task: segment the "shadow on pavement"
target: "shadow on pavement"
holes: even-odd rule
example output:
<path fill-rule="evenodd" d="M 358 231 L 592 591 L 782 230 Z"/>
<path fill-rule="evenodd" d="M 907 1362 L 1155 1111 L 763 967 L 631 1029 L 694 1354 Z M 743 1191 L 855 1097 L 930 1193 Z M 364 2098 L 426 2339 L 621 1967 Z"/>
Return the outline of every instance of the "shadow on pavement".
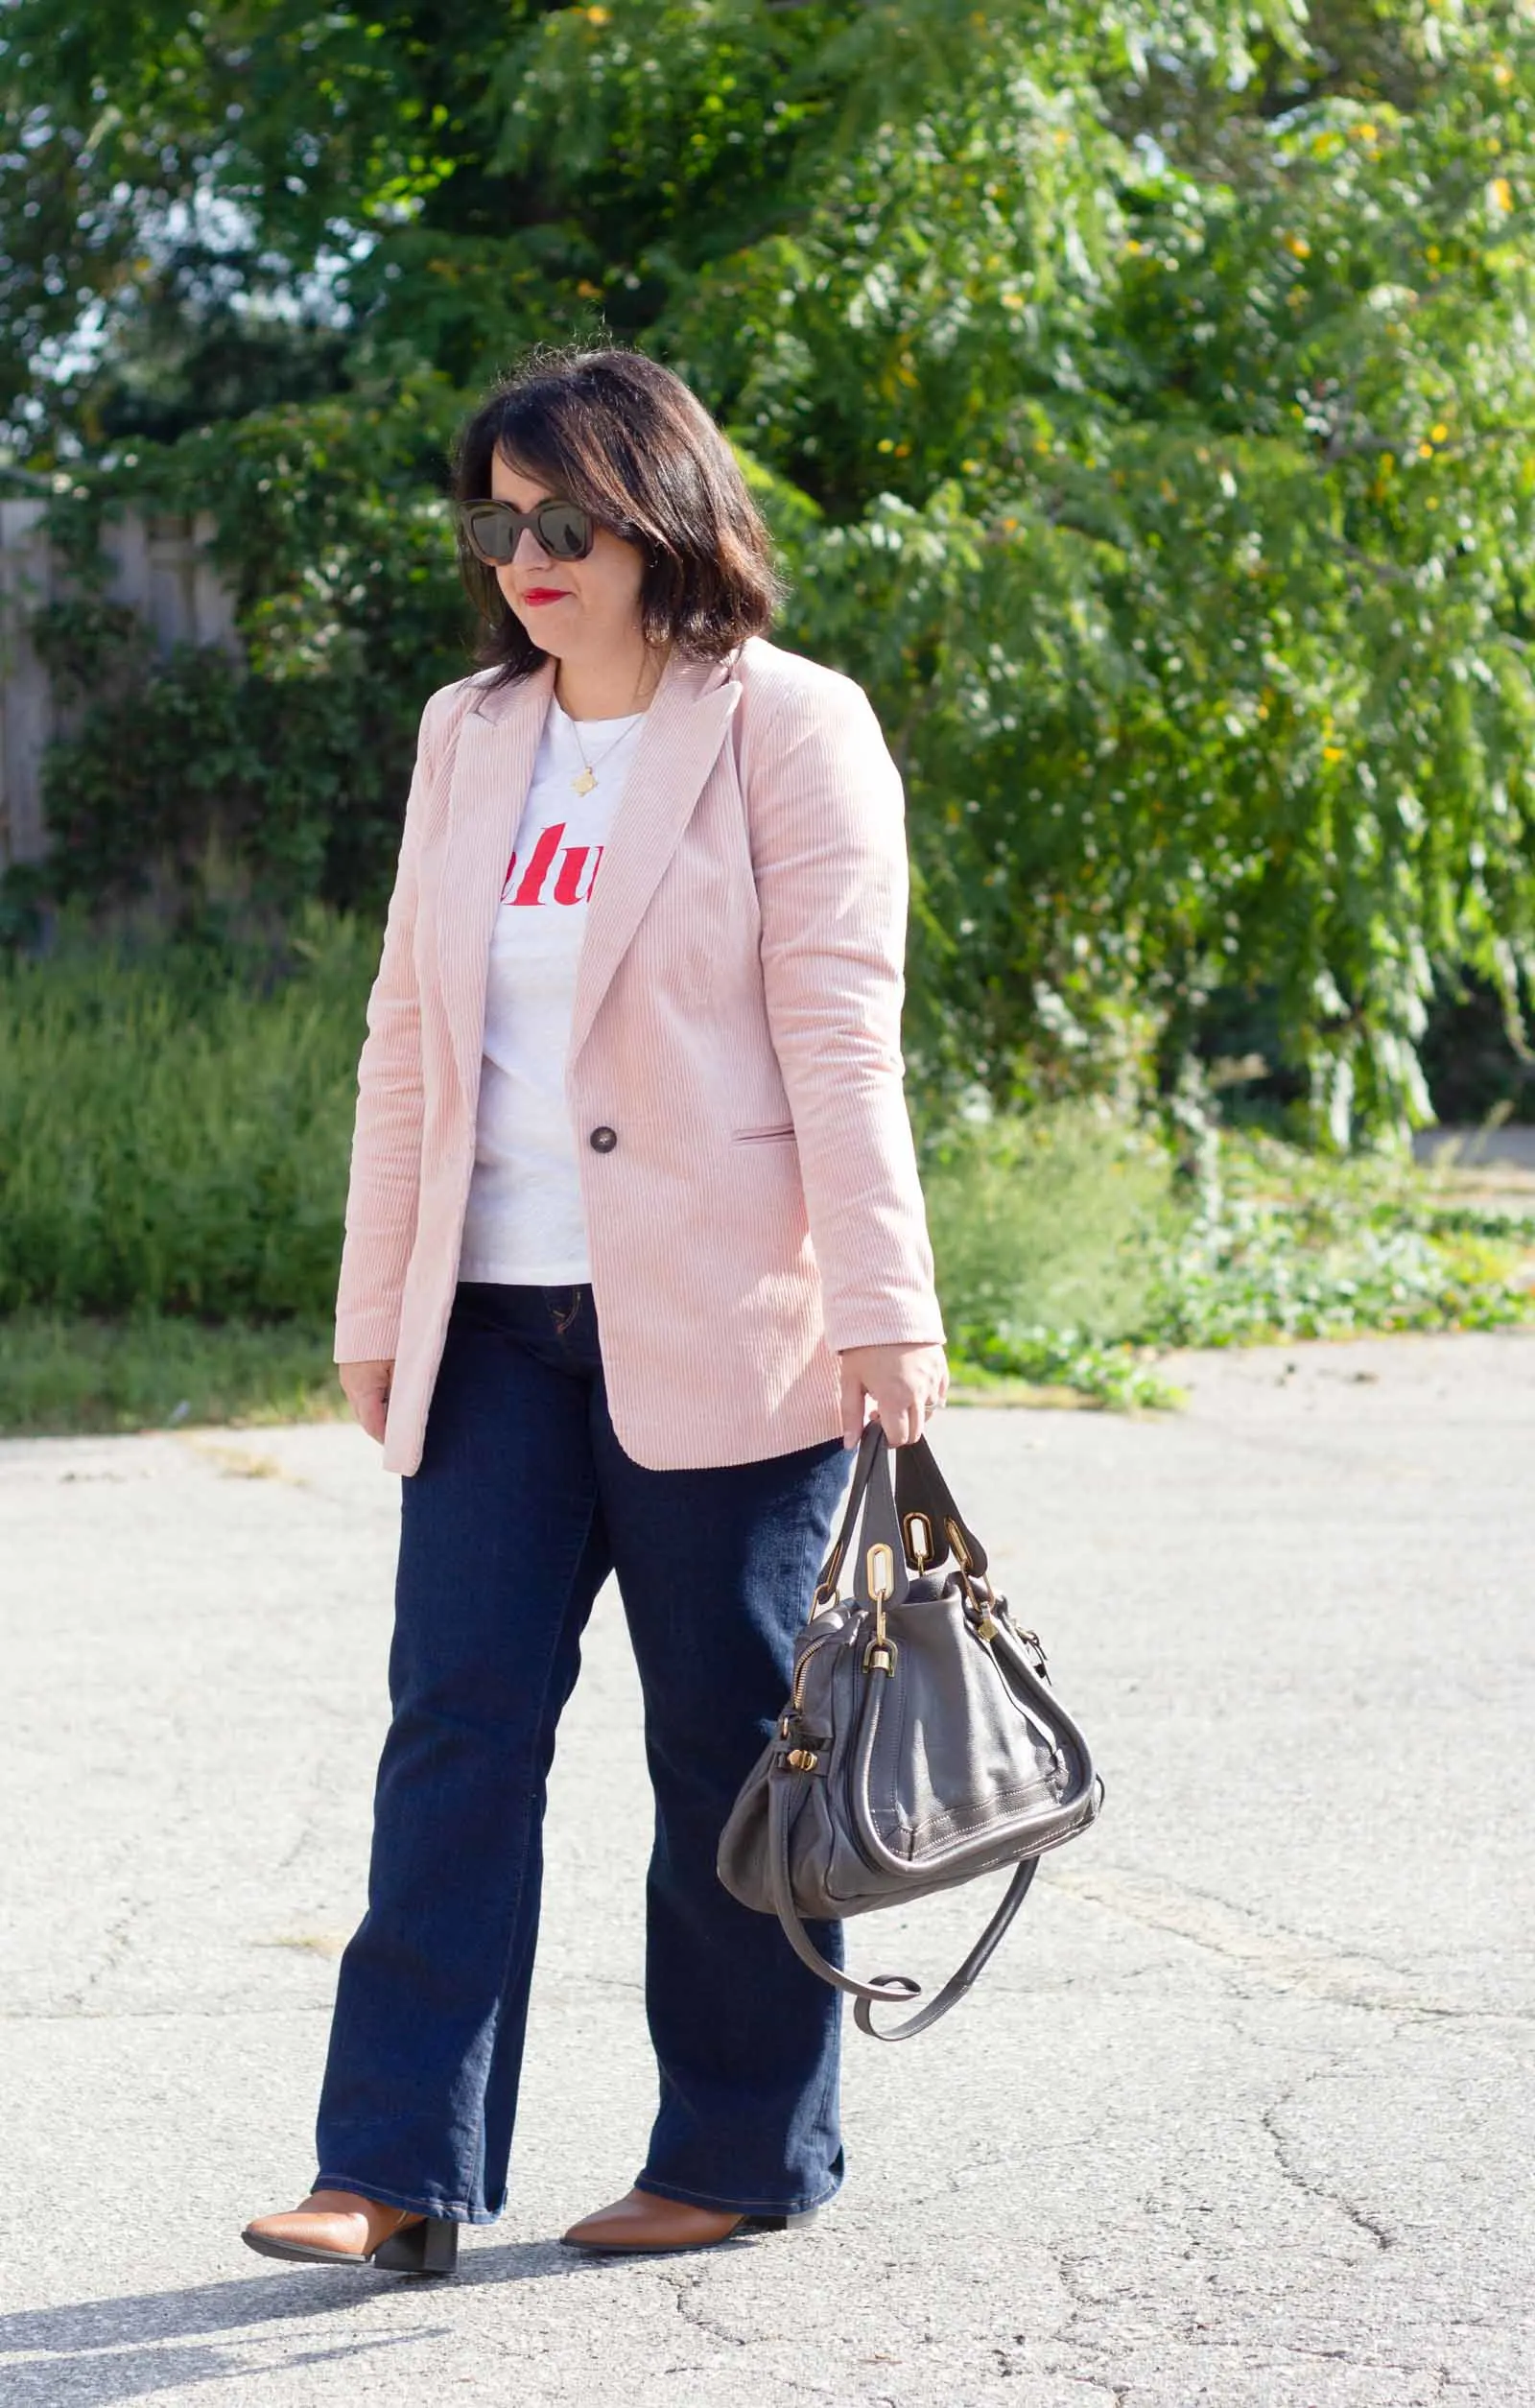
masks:
<path fill-rule="evenodd" d="M 62 2403 L 111 2403 L 213 2381 L 248 2380 L 254 2374 L 275 2374 L 335 2359 L 354 2359 L 366 2352 L 438 2337 L 440 2326 L 379 2340 L 350 2340 L 334 2348 L 304 2350 L 254 2365 L 249 2357 L 219 2346 L 156 2348 L 83 2359 L 72 2355 L 66 2365 L 56 2356 L 3 2368 L 4 2396 L 8 2408 L 62 2408 Z"/>
<path fill-rule="evenodd" d="M 453 2294 L 466 2288 L 591 2271 L 588 2262 L 550 2240 L 471 2248 L 451 2282 L 357 2270 L 304 2269 L 176 2290 L 110 2298 L 0 2315 L 0 2387 L 7 2408 L 59 2408 L 60 2401 L 111 2402 L 202 2382 L 296 2367 L 441 2337 L 450 2329 L 439 2313 Z M 398 2299 L 408 2315 L 430 2311 L 433 2322 L 379 2338 L 351 2336 L 339 2347 L 309 2349 L 264 2370 L 225 2347 L 168 2347 L 195 2336 L 232 2335 L 259 2344 L 259 2327 L 281 2328 L 389 2297 Z"/>

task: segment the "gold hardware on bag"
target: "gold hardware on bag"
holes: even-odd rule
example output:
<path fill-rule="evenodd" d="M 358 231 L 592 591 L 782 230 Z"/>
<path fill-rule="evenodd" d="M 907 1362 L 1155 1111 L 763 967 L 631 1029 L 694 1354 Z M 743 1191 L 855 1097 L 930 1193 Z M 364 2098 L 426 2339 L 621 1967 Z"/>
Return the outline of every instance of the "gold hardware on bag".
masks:
<path fill-rule="evenodd" d="M 973 1569 L 973 1555 L 957 1523 L 953 1518 L 945 1517 L 945 1526 L 956 1559 L 964 1570 L 969 1571 Z"/>
<path fill-rule="evenodd" d="M 931 1560 L 933 1552 L 932 1526 L 926 1515 L 914 1510 L 904 1518 L 904 1530 L 908 1553 L 919 1571 L 923 1570 Z"/>
<path fill-rule="evenodd" d="M 974 1625 L 976 1637 L 984 1643 L 989 1643 L 996 1636 L 998 1625 L 991 1609 L 996 1600 L 991 1585 L 985 1574 L 978 1574 L 967 1570 L 962 1576 L 977 1618 Z"/>
<path fill-rule="evenodd" d="M 863 1653 L 862 1667 L 865 1672 L 881 1671 L 893 1676 L 900 1652 L 896 1643 L 887 1638 L 885 1606 L 885 1597 L 883 1594 L 876 1596 L 874 1608 L 875 1617 L 875 1631 Z"/>
<path fill-rule="evenodd" d="M 864 1652 L 862 1663 L 864 1671 L 881 1670 L 893 1675 L 899 1649 L 886 1638 L 886 1604 L 894 1588 L 894 1560 L 891 1548 L 885 1542 L 877 1542 L 866 1548 L 865 1567 L 869 1591 L 874 1603 L 875 1633 Z"/>
<path fill-rule="evenodd" d="M 807 1772 L 815 1769 L 818 1761 L 818 1755 L 815 1752 L 798 1746 L 788 1753 L 787 1763 L 797 1771 Z"/>
<path fill-rule="evenodd" d="M 829 1634 L 814 1641 L 803 1649 L 794 1671 L 791 1687 L 791 1708 L 797 1712 L 803 1704 L 803 1688 L 808 1665 L 812 1657 L 822 1647 L 829 1643 Z M 790 1736 L 786 1719 L 781 1728 L 781 1736 Z"/>

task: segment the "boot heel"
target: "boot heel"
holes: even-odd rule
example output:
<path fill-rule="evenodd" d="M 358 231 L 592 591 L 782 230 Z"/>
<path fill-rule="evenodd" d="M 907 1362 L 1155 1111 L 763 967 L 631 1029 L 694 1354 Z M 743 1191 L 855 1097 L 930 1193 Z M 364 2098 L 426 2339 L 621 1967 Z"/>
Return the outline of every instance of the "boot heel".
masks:
<path fill-rule="evenodd" d="M 815 2222 L 819 2212 L 818 2208 L 814 2208 L 791 2213 L 752 2215 L 744 2219 L 744 2229 L 767 2231 L 805 2229 Z"/>
<path fill-rule="evenodd" d="M 373 2255 L 372 2263 L 381 2270 L 449 2276 L 456 2270 L 458 2254 L 458 2223 L 451 2219 L 428 2217 L 383 2241 Z"/>

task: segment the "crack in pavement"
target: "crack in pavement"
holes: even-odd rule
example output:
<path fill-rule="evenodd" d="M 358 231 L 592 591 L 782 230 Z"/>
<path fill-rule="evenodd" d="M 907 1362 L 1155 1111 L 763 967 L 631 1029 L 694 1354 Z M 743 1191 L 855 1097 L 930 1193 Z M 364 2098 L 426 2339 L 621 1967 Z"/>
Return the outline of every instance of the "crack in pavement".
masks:
<path fill-rule="evenodd" d="M 1211 1894 L 1200 1893 L 1161 1877 L 1110 1866 L 1059 1865 L 1041 1869 L 1050 1885 L 1143 1926 L 1178 1937 L 1281 1991 L 1303 1991 L 1332 2002 L 1417 2020 L 1523 2024 L 1535 2020 L 1535 2009 L 1476 2009 L 1424 1990 L 1410 1975 L 1384 1962 L 1271 1924 Z"/>
<path fill-rule="evenodd" d="M 1397 2246 L 1399 2236 L 1382 2222 L 1368 2215 L 1342 2192 L 1330 2187 L 1296 2164 L 1289 2142 L 1280 2127 L 1278 2118 L 1297 2094 L 1288 2090 L 1275 2102 L 1262 2111 L 1259 2120 L 1271 2144 L 1275 2160 L 1283 2179 L 1311 2204 L 1326 2207 L 1342 2215 L 1352 2227 L 1383 2253 Z"/>
<path fill-rule="evenodd" d="M 700 2268 L 690 2272 L 663 2273 L 662 2278 L 674 2288 L 675 2296 L 674 2303 L 679 2316 L 696 2330 L 718 2342 L 739 2349 L 747 2346 L 742 2336 L 716 2323 L 698 2303 L 696 2296 L 704 2278 L 704 2270 Z"/>
<path fill-rule="evenodd" d="M 99 1959 L 79 1988 L 67 1994 L 63 2003 L 64 2013 L 88 2018 L 91 2014 L 85 2002 L 125 1960 L 130 1949 L 130 1936 L 134 1925 L 148 1911 L 149 1901 L 142 1898 L 131 1900 L 106 1928 Z"/>

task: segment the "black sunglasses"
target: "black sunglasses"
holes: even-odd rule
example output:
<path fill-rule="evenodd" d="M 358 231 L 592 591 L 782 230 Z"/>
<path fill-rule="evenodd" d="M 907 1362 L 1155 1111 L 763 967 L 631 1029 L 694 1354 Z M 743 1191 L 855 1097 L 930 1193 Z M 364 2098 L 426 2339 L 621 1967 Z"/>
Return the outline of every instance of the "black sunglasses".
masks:
<path fill-rule="evenodd" d="M 522 530 L 531 529 L 545 552 L 555 558 L 574 561 L 589 555 L 595 540 L 596 522 L 591 511 L 576 502 L 545 498 L 531 511 L 521 511 L 506 501 L 491 499 L 460 505 L 458 512 L 466 541 L 475 557 L 492 567 L 511 565 Z"/>

